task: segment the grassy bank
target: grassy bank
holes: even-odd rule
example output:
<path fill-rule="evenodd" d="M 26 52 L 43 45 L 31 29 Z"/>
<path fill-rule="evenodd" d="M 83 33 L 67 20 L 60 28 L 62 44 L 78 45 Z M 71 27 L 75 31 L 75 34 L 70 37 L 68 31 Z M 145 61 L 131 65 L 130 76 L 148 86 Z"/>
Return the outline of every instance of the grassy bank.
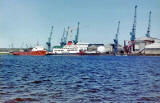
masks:
<path fill-rule="evenodd" d="M 11 53 L 0 53 L 0 55 L 9 55 Z"/>

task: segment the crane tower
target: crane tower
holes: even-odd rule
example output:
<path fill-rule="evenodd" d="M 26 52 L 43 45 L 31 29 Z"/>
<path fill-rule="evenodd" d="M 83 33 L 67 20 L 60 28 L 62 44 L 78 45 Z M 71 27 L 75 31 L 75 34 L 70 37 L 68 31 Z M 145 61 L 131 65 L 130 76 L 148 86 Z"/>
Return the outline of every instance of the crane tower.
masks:
<path fill-rule="evenodd" d="M 134 42 L 136 38 L 135 33 L 136 35 L 136 26 L 137 12 L 137 4 L 135 7 L 134 20 L 132 30 L 132 32 L 130 32 L 131 38 L 130 36 L 131 46 L 131 51 L 135 51 L 135 43 Z"/>
<path fill-rule="evenodd" d="M 74 43 L 77 44 L 78 43 L 79 33 L 79 25 L 80 23 L 78 21 L 77 33 L 75 36 L 75 38 Z"/>
<path fill-rule="evenodd" d="M 116 55 L 118 52 L 118 38 L 120 25 L 120 20 L 118 23 L 117 32 L 115 36 L 114 43 L 114 51 Z"/>
<path fill-rule="evenodd" d="M 149 18 L 147 31 L 146 36 L 149 37 L 150 37 L 150 32 L 151 26 L 150 22 L 151 24 L 151 10 L 149 13 Z"/>
<path fill-rule="evenodd" d="M 62 35 L 60 44 L 62 47 L 67 44 L 67 39 L 70 27 L 68 25 L 68 30 L 66 31 L 64 27 L 63 35 Z"/>
<path fill-rule="evenodd" d="M 65 45 L 65 41 L 64 43 L 65 39 L 65 34 L 66 32 L 64 27 L 63 36 L 62 34 L 60 45 L 63 46 Z"/>
<path fill-rule="evenodd" d="M 133 41 L 137 38 L 135 38 L 136 30 L 136 24 L 137 12 L 137 6 L 136 4 L 135 9 L 134 20 L 132 30 L 132 32 L 130 32 L 131 37 L 130 40 Z"/>
<path fill-rule="evenodd" d="M 51 32 L 49 38 L 48 37 L 48 42 L 46 42 L 48 48 L 47 48 L 50 53 L 51 49 L 51 41 L 52 37 L 53 25 L 51 28 Z"/>

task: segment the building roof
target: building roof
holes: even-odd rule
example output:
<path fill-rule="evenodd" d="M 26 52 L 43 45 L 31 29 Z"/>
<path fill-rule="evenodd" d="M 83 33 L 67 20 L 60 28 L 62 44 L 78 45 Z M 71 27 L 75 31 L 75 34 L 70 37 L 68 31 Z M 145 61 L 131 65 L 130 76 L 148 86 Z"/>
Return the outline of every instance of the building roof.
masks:
<path fill-rule="evenodd" d="M 135 40 L 138 41 L 146 41 L 144 40 L 148 41 L 151 41 L 160 40 L 160 39 L 152 37 L 148 37 L 145 36 L 141 37 L 140 37 Z"/>

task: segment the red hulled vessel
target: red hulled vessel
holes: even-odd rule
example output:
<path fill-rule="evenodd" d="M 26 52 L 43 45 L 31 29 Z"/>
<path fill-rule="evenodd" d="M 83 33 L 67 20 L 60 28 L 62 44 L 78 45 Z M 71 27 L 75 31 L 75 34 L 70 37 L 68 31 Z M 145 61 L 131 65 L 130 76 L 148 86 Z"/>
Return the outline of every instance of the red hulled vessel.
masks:
<path fill-rule="evenodd" d="M 33 48 L 21 51 L 17 52 L 12 52 L 12 55 L 28 55 L 41 56 L 46 55 L 47 52 L 43 47 L 39 46 L 35 46 L 37 47 Z"/>

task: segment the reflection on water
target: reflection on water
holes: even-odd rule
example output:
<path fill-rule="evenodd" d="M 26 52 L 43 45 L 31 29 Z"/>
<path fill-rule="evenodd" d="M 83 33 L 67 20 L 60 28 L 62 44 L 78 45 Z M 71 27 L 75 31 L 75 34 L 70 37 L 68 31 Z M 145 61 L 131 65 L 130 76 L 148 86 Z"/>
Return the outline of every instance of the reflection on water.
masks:
<path fill-rule="evenodd" d="M 121 56 L 115 57 L 117 56 L 1 56 L 0 59 L 0 102 L 9 103 L 17 103 L 21 102 L 26 103 L 80 103 L 97 103 L 120 102 L 160 102 L 160 57 L 143 57 L 131 56 L 125 57 Z"/>

